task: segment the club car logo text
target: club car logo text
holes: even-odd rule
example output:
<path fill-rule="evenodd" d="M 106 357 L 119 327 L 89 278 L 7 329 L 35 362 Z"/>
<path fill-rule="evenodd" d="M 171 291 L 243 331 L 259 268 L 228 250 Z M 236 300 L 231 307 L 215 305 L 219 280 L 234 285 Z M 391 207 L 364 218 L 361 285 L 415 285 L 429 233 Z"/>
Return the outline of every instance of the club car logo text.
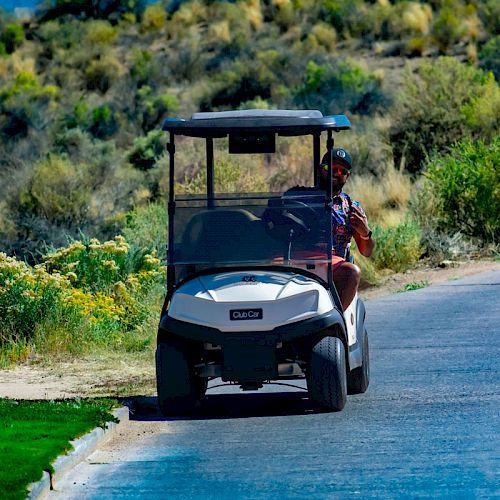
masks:
<path fill-rule="evenodd" d="M 230 310 L 230 321 L 247 320 L 259 320 L 263 318 L 263 309 L 259 308 L 257 309 L 242 309 Z"/>

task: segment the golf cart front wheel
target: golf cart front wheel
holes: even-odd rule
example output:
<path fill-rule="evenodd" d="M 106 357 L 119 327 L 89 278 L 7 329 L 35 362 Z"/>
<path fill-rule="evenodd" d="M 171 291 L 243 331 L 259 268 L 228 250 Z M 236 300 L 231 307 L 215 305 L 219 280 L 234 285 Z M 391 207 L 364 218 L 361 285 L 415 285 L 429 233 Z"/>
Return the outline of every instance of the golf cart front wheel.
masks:
<path fill-rule="evenodd" d="M 346 402 L 347 388 L 347 383 L 345 353 L 345 349 L 341 340 L 335 337 L 325 337 L 318 342 L 312 350 L 308 375 L 307 380 L 308 388 L 311 399 L 321 407 L 327 410 L 334 411 L 341 411 L 344 407 Z"/>
<path fill-rule="evenodd" d="M 166 339 L 158 343 L 156 354 L 156 371 L 158 402 L 161 413 L 166 416 L 179 416 L 188 415 L 192 413 L 202 392 L 200 385 L 197 380 L 189 361 L 189 355 L 187 347 L 180 341 L 170 339 Z"/>

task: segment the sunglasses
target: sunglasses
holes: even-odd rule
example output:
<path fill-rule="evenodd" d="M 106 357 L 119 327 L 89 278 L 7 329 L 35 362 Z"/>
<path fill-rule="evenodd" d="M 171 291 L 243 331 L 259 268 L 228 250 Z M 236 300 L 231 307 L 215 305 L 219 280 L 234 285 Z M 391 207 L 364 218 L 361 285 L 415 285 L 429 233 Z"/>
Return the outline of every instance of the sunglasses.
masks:
<path fill-rule="evenodd" d="M 349 172 L 349 170 L 343 167 L 337 166 L 332 166 L 332 174 L 341 175 L 347 175 Z M 328 164 L 322 164 L 321 166 L 324 171 L 327 172 L 328 170 Z"/>

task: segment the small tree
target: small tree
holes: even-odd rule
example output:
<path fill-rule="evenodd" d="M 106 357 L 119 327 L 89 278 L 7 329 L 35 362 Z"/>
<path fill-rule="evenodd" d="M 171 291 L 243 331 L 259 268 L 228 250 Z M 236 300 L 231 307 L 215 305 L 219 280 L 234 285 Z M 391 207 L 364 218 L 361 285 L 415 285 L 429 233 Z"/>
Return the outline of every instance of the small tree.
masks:
<path fill-rule="evenodd" d="M 392 111 L 393 125 L 389 136 L 393 145 L 396 163 L 403 163 L 410 172 L 419 171 L 427 157 L 433 152 L 446 153 L 453 142 L 466 138 L 483 138 L 489 141 L 500 131 L 500 89 L 492 75 L 468 65 L 462 64 L 453 58 L 442 57 L 430 64 L 423 64 L 415 75 L 408 67 L 404 80 L 404 89 Z"/>

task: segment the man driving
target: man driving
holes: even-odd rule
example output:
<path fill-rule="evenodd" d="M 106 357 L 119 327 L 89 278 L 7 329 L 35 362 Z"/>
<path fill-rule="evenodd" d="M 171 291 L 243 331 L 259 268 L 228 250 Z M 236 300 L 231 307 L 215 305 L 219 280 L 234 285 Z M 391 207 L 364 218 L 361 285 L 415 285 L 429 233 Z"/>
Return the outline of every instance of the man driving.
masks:
<path fill-rule="evenodd" d="M 362 256 L 369 257 L 372 253 L 375 245 L 365 212 L 357 201 L 353 200 L 342 190 L 349 177 L 352 165 L 352 159 L 349 153 L 343 148 L 332 148 L 332 225 L 333 241 L 332 262 L 333 280 L 337 289 L 343 309 L 345 310 L 354 298 L 360 282 L 360 268 L 346 259 L 352 236 L 355 240 L 358 248 Z M 326 191 L 328 186 L 328 153 L 325 153 L 320 165 L 319 187 Z"/>

